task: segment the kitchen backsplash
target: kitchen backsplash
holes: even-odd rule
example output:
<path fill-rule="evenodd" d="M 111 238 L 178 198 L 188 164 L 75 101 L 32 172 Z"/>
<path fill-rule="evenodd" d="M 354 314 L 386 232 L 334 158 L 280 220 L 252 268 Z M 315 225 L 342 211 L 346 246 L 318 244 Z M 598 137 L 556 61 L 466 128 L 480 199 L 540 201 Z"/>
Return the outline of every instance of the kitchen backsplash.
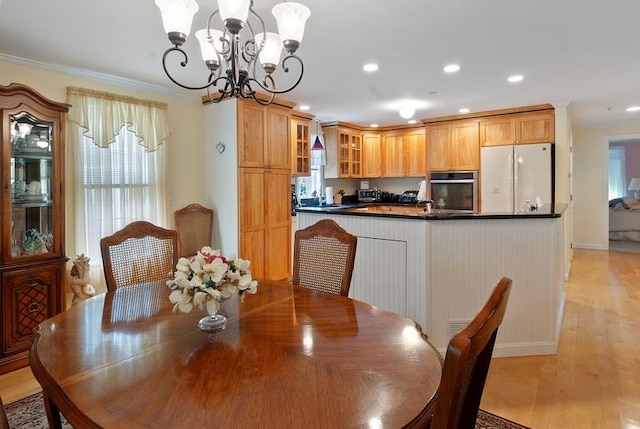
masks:
<path fill-rule="evenodd" d="M 405 191 L 410 190 L 419 190 L 420 178 L 413 177 L 411 178 L 394 178 L 366 179 L 369 183 L 369 188 L 397 194 L 401 194 Z M 324 179 L 324 185 L 332 187 L 336 193 L 340 189 L 344 190 L 346 195 L 355 195 L 360 186 L 360 181 L 363 179 Z"/>

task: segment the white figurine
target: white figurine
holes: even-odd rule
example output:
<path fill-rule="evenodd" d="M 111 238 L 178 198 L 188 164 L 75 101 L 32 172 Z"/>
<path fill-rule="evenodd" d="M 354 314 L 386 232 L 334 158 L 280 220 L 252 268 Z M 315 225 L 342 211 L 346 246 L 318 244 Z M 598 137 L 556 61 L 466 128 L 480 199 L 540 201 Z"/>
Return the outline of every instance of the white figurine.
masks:
<path fill-rule="evenodd" d="M 89 284 L 90 278 L 90 273 L 89 264 L 90 258 L 85 256 L 84 254 L 80 254 L 72 261 L 73 265 L 71 272 L 71 288 L 74 294 L 72 301 L 72 305 L 73 305 L 90 297 L 95 295 L 96 291 L 94 287 Z"/>

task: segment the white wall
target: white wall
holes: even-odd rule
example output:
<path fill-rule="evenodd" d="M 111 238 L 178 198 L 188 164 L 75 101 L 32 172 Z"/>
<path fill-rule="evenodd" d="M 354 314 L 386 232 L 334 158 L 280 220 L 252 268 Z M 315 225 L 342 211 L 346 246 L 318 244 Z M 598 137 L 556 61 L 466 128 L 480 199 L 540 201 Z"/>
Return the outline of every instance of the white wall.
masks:
<path fill-rule="evenodd" d="M 239 247 L 238 226 L 238 185 L 237 112 L 237 100 L 229 100 L 218 104 L 211 104 L 204 106 L 205 126 L 205 167 L 204 178 L 205 188 L 204 192 L 206 204 L 214 210 L 214 237 L 212 245 L 216 249 L 220 249 L 223 255 L 237 254 Z M 221 143 L 224 147 L 222 154 L 217 147 Z"/>
<path fill-rule="evenodd" d="M 628 136 L 640 136 L 640 122 L 639 124 L 611 127 L 574 129 L 573 137 L 574 149 L 574 247 L 604 250 L 608 249 L 608 140 L 623 139 Z"/>

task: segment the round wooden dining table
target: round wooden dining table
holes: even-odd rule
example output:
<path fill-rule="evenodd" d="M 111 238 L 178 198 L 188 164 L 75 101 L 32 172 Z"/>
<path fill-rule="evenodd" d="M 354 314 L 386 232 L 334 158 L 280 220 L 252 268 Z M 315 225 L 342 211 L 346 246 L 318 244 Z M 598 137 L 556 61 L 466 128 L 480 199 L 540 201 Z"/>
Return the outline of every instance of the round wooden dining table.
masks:
<path fill-rule="evenodd" d="M 80 303 L 40 324 L 30 352 L 30 362 L 33 373 L 42 386 L 50 427 L 60 427 L 60 413 L 76 428 L 362 428 L 397 428 L 422 426 L 429 418 L 441 376 L 442 358 L 411 320 L 346 297 L 319 292 L 285 282 L 261 280 L 256 295 L 246 294 L 223 302 L 221 312 L 229 318 L 225 329 L 212 333 L 201 332 L 196 325 L 204 313 L 196 308 L 189 313 L 173 312 L 168 297 L 170 290 L 165 284 L 153 283 L 118 288 Z"/>

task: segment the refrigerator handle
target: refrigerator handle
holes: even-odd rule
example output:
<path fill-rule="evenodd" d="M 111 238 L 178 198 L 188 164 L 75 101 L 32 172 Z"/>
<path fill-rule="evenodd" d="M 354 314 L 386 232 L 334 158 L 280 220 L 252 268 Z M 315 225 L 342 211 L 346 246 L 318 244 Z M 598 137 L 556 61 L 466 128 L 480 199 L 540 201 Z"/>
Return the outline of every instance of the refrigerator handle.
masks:
<path fill-rule="evenodd" d="M 511 197 L 509 200 L 509 205 L 510 205 L 509 209 L 511 213 L 514 213 L 516 193 L 515 195 L 515 184 L 517 180 L 517 169 L 515 161 L 515 148 L 513 148 L 509 155 L 508 163 L 509 165 L 509 169 L 511 176 L 510 180 L 508 181 L 509 185 L 509 193 Z"/>

